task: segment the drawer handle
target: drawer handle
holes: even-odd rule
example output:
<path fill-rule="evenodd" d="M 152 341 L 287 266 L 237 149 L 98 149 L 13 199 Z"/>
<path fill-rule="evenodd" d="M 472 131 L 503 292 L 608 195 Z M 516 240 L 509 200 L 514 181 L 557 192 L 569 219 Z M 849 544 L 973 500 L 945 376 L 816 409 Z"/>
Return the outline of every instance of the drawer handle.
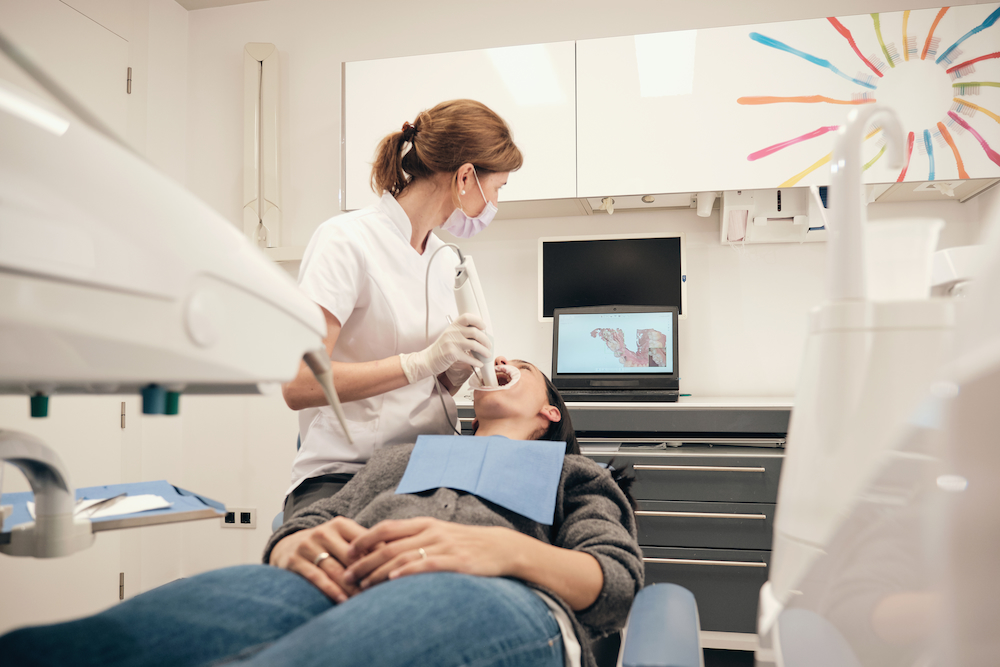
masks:
<path fill-rule="evenodd" d="M 642 562 L 649 563 L 680 564 L 695 565 L 705 565 L 724 566 L 741 567 L 766 568 L 768 564 L 761 562 L 725 561 L 670 558 L 650 558 L 644 557 Z"/>
<path fill-rule="evenodd" d="M 764 467 L 724 466 L 701 466 L 679 465 L 660 465 L 634 464 L 632 469 L 639 470 L 680 471 L 700 471 L 723 472 L 744 472 L 763 473 L 767 471 Z"/>
<path fill-rule="evenodd" d="M 639 510 L 635 512 L 636 516 L 676 517 L 697 518 L 739 519 L 766 520 L 766 514 L 723 513 L 703 512 L 656 511 Z"/>
<path fill-rule="evenodd" d="M 461 423 L 468 423 L 470 424 L 475 421 L 475 417 L 466 418 L 460 417 L 459 416 L 458 421 Z"/>

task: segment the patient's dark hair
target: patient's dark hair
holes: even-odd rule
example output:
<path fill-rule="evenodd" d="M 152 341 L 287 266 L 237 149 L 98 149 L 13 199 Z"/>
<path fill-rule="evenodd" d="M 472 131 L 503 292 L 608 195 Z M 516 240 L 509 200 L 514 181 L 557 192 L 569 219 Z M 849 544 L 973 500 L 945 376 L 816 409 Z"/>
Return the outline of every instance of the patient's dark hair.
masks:
<path fill-rule="evenodd" d="M 550 423 L 548 430 L 538 439 L 558 442 L 563 440 L 566 444 L 566 454 L 581 454 L 569 414 L 568 410 L 558 390 L 551 381 L 544 373 L 540 373 L 544 379 L 549 403 L 558 409 L 561 415 L 560 421 Z"/>
<path fill-rule="evenodd" d="M 568 409 L 558 390 L 549 378 L 542 373 L 546 386 L 549 403 L 558 409 L 562 417 L 559 422 L 552 422 L 546 432 L 538 439 L 553 441 L 566 441 L 566 454 L 582 454 L 573 428 Z M 621 469 L 617 469 L 613 466 L 614 458 L 607 465 L 613 479 L 625 495 L 633 510 L 637 510 L 638 506 L 630 490 L 635 478 L 627 473 L 628 465 Z"/>

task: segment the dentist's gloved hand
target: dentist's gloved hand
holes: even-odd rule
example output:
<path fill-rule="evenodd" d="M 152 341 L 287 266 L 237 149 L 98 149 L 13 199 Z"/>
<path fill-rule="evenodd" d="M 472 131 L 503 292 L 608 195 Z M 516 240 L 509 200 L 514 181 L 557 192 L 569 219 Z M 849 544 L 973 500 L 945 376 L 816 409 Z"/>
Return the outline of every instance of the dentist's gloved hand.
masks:
<path fill-rule="evenodd" d="M 459 361 L 477 369 L 484 364 L 472 354 L 477 354 L 485 357 L 489 355 L 491 344 L 485 332 L 485 324 L 479 316 L 471 314 L 463 314 L 450 324 L 434 343 L 422 351 L 410 354 L 400 354 L 402 369 L 410 384 L 428 377 L 435 377 L 446 371 Z"/>
<path fill-rule="evenodd" d="M 456 391 L 470 378 L 474 371 L 472 366 L 462 361 L 453 364 L 445 371 L 445 375 L 448 381 L 454 389 Z"/>

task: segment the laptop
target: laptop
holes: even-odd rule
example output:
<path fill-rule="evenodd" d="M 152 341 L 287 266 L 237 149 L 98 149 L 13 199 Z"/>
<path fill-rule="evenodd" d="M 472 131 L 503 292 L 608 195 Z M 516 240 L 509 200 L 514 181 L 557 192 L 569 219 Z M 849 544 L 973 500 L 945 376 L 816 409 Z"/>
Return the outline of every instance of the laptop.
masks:
<path fill-rule="evenodd" d="M 678 400 L 679 382 L 678 367 L 677 308 L 668 306 L 644 306 L 610 305 L 606 306 L 555 309 L 553 315 L 552 380 L 566 402 L 630 401 L 673 402 Z"/>

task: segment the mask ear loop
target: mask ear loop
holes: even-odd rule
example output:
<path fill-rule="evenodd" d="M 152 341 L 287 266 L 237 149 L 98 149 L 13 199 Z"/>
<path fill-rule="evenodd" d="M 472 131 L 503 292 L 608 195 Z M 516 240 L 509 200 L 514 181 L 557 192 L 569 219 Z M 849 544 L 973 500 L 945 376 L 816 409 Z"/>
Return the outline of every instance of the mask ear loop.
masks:
<path fill-rule="evenodd" d="M 478 176 L 475 166 L 474 166 L 474 176 L 477 182 L 478 187 L 484 200 L 484 205 L 481 213 L 477 217 L 482 216 L 486 211 L 491 202 L 486 198 L 485 194 Z"/>
<path fill-rule="evenodd" d="M 485 193 L 478 178 L 478 172 L 473 164 L 474 173 L 474 177 L 476 180 L 478 188 L 484 200 L 483 212 L 479 214 L 481 216 L 491 202 L 486 198 Z M 459 207 L 460 210 L 468 215 L 465 211 L 460 197 L 458 197 Z M 467 190 L 461 189 L 459 194 L 465 195 Z M 458 187 L 457 182 L 457 173 L 456 176 L 456 187 Z"/>
<path fill-rule="evenodd" d="M 460 194 L 456 198 L 458 201 L 458 208 L 465 214 L 463 203 L 462 205 L 461 195 L 466 195 L 466 189 L 461 189 L 458 183 L 458 174 L 456 171 L 455 178 L 455 185 Z"/>

